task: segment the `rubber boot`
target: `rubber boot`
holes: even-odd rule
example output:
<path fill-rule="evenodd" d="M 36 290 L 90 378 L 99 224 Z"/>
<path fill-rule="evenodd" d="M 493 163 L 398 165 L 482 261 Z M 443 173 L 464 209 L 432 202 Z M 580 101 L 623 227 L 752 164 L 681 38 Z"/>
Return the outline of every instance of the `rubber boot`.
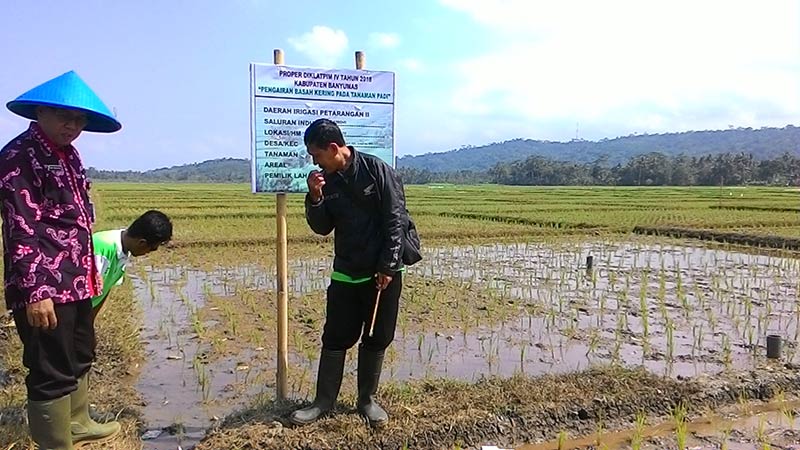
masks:
<path fill-rule="evenodd" d="M 323 349 L 321 353 L 319 365 L 316 389 L 316 395 L 315 399 L 311 405 L 305 408 L 294 411 L 290 416 L 289 420 L 292 424 L 299 425 L 304 425 L 312 423 L 333 409 L 340 390 L 344 369 L 346 350 L 329 350 Z"/>
<path fill-rule="evenodd" d="M 384 409 L 376 402 L 375 398 L 380 378 L 384 356 L 384 351 L 371 351 L 366 349 L 360 344 L 358 359 L 358 373 L 357 377 L 358 393 L 357 409 L 360 414 L 365 417 L 371 426 L 378 427 L 385 425 L 388 421 L 388 415 Z"/>
<path fill-rule="evenodd" d="M 30 434 L 37 450 L 73 450 L 70 434 L 70 397 L 66 395 L 55 400 L 39 401 L 28 401 L 27 410 Z"/>
<path fill-rule="evenodd" d="M 88 374 L 78 379 L 78 388 L 70 394 L 71 414 L 71 431 L 72 443 L 77 448 L 87 444 L 107 441 L 111 439 L 120 431 L 121 427 L 119 423 L 115 421 L 101 424 L 93 420 L 89 414 L 88 389 Z"/>

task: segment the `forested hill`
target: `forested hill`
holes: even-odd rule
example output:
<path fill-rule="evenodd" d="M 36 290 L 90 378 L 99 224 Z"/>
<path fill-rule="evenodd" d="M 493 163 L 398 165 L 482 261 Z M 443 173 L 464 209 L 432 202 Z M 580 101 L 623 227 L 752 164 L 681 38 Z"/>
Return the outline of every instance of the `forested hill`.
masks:
<path fill-rule="evenodd" d="M 441 153 L 432 153 L 398 158 L 398 167 L 436 172 L 465 171 L 486 171 L 497 164 L 523 160 L 531 156 L 541 156 L 551 160 L 582 163 L 588 163 L 600 160 L 606 165 L 612 166 L 625 163 L 635 156 L 656 152 L 668 156 L 684 155 L 689 156 L 715 155 L 725 153 L 740 153 L 751 154 L 758 160 L 774 159 L 787 152 L 800 157 L 800 127 L 789 125 L 783 128 L 766 128 L 758 129 L 744 128 L 719 131 L 699 131 L 650 135 L 635 135 L 597 141 L 574 140 L 569 142 L 555 142 L 526 139 L 519 139 L 473 147 L 466 147 Z"/>
<path fill-rule="evenodd" d="M 94 180 L 142 182 L 217 182 L 221 183 L 238 182 L 249 182 L 251 169 L 249 159 L 225 158 L 205 161 L 198 163 L 162 168 L 146 171 L 118 171 L 100 170 L 93 168 L 88 169 L 88 176 Z"/>
<path fill-rule="evenodd" d="M 492 182 L 504 182 L 496 176 L 490 176 L 489 170 L 495 167 L 495 172 L 510 163 L 523 162 L 532 158 L 583 165 L 610 167 L 627 164 L 635 158 L 656 153 L 668 158 L 698 158 L 710 155 L 752 154 L 753 163 L 784 158 L 786 154 L 800 158 L 800 127 L 790 125 L 783 128 L 741 129 L 629 136 L 598 141 L 549 142 L 526 139 L 518 139 L 476 147 L 467 147 L 451 151 L 398 158 L 398 168 L 409 176 L 420 172 L 440 174 L 429 181 Z M 197 163 L 145 171 L 111 171 L 89 168 L 89 176 L 95 180 L 162 182 L 250 182 L 250 164 L 248 159 L 224 158 Z M 466 173 L 470 176 L 449 179 L 448 173 Z M 408 182 L 423 182 L 415 176 L 410 176 Z"/>

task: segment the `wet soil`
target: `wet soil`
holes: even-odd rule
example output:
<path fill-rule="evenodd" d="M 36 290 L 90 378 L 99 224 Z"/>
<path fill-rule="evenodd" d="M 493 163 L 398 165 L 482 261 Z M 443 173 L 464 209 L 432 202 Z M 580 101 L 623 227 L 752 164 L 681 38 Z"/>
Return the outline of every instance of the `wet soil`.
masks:
<path fill-rule="evenodd" d="M 797 304 L 800 264 L 794 259 L 699 247 L 637 242 L 578 242 L 559 245 L 550 243 L 498 244 L 430 249 L 425 262 L 408 270 L 396 338 L 387 355 L 383 378 L 388 382 L 415 382 L 443 378 L 474 383 L 488 376 L 504 377 L 570 373 L 598 366 L 640 367 L 675 381 L 705 374 L 752 367 L 764 362 L 766 333 L 784 336 L 783 362 L 793 362 L 800 309 Z M 138 387 L 147 402 L 143 413 L 151 428 L 165 431 L 159 439 L 168 443 L 178 435 L 184 444 L 196 441 L 198 430 L 217 424 L 232 410 L 272 400 L 275 387 L 275 283 L 271 268 L 245 266 L 205 271 L 182 268 L 144 270 L 135 281 L 137 296 L 145 311 L 145 337 L 148 356 Z M 290 270 L 290 396 L 296 403 L 312 397 L 330 259 L 293 261 Z M 344 390 L 353 388 L 354 352 L 350 352 Z M 593 256 L 592 270 L 586 270 L 586 256 Z"/>
<path fill-rule="evenodd" d="M 444 380 L 417 381 L 404 385 L 390 384 L 382 391 L 381 400 L 391 416 L 391 422 L 379 431 L 371 429 L 359 419 L 354 411 L 352 395 L 345 396 L 333 415 L 305 427 L 290 427 L 284 419 L 297 404 L 264 404 L 233 415 L 212 430 L 197 449 L 238 448 L 247 449 L 422 448 L 427 449 L 480 448 L 485 445 L 531 450 L 585 448 L 627 448 L 636 431 L 611 432 L 630 429 L 639 416 L 647 425 L 640 429 L 638 437 L 651 448 L 676 448 L 675 423 L 685 424 L 692 441 L 726 439 L 729 445 L 756 442 L 745 436 L 743 426 L 735 425 L 736 434 L 726 430 L 736 423 L 730 416 L 737 408 L 750 408 L 750 415 L 759 410 L 750 400 L 768 400 L 780 392 L 796 391 L 800 384 L 800 373 L 776 366 L 753 371 L 733 373 L 712 378 L 705 376 L 683 380 L 656 376 L 642 369 L 600 367 L 577 373 L 561 375 L 494 377 L 481 380 L 473 384 Z M 772 410 L 793 411 L 798 402 L 781 402 L 772 406 Z M 677 423 L 675 410 L 686 407 L 686 418 Z M 787 423 L 781 433 L 791 437 Z M 763 435 L 776 429 L 763 427 Z M 720 411 L 729 414 L 723 421 Z M 570 440 L 568 436 L 587 436 Z"/>

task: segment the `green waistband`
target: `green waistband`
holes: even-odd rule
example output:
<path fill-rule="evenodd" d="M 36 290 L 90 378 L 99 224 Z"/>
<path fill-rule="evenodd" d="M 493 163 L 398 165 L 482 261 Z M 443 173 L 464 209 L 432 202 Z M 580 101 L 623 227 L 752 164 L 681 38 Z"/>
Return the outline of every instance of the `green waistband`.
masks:
<path fill-rule="evenodd" d="M 336 281 L 355 284 L 363 283 L 369 281 L 373 279 L 373 277 L 368 277 L 354 278 L 346 274 L 337 271 L 333 271 L 331 275 L 331 279 Z"/>
<path fill-rule="evenodd" d="M 331 275 L 331 279 L 337 281 L 346 283 L 357 284 L 366 282 L 375 279 L 371 276 L 367 277 L 354 278 L 346 274 L 337 271 L 333 271 Z M 399 272 L 405 272 L 405 267 L 399 270 Z"/>

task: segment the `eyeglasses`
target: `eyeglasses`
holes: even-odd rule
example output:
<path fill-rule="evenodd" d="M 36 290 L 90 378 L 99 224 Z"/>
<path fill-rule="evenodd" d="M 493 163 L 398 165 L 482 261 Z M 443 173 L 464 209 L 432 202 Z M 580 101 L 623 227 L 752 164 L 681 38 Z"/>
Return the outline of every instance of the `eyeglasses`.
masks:
<path fill-rule="evenodd" d="M 79 128 L 85 127 L 88 123 L 88 118 L 85 113 L 79 112 L 75 112 L 63 109 L 51 108 L 56 118 L 61 122 L 65 124 L 69 123 L 73 123 Z"/>

